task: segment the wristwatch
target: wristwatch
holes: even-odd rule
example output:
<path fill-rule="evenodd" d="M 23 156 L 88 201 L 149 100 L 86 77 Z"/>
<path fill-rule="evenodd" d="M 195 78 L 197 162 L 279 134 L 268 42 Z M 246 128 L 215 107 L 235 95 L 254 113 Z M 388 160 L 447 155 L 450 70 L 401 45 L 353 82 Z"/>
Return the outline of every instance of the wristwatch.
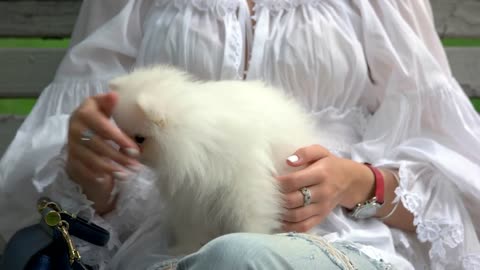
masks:
<path fill-rule="evenodd" d="M 375 181 L 375 196 L 365 202 L 357 204 L 350 214 L 353 218 L 358 219 L 365 219 L 370 218 L 375 216 L 379 208 L 383 207 L 384 201 L 384 179 L 382 174 L 379 169 L 376 168 L 367 163 L 364 164 L 373 172 Z"/>

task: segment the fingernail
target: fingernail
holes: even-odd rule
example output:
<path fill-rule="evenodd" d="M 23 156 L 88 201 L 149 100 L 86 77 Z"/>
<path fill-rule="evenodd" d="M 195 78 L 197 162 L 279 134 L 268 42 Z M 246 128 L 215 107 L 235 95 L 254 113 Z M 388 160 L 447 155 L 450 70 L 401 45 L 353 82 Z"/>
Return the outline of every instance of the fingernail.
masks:
<path fill-rule="evenodd" d="M 128 165 L 127 168 L 128 169 L 134 172 L 138 172 L 137 173 L 141 171 L 142 167 L 140 164 L 131 164 L 133 165 Z"/>
<path fill-rule="evenodd" d="M 113 200 L 115 200 L 117 196 L 118 195 L 120 190 L 117 183 L 115 181 L 114 186 L 110 194 L 108 202 L 109 204 L 113 202 Z"/>
<path fill-rule="evenodd" d="M 136 159 L 133 158 L 129 159 L 129 165 L 127 165 L 127 167 L 130 166 L 134 166 L 141 167 L 141 163 Z"/>
<path fill-rule="evenodd" d="M 296 155 L 292 155 L 288 157 L 287 160 L 293 163 L 297 162 L 299 161 L 299 157 Z"/>
<path fill-rule="evenodd" d="M 117 171 L 118 172 L 113 172 L 113 175 L 115 179 L 122 180 L 128 180 L 128 179 L 131 175 L 129 173 L 125 172 Z"/>
<path fill-rule="evenodd" d="M 126 148 L 125 151 L 128 156 L 135 158 L 139 157 L 140 153 L 137 149 L 133 148 Z"/>
<path fill-rule="evenodd" d="M 103 177 L 97 177 L 95 180 L 98 182 L 104 182 L 105 180 L 105 178 Z"/>

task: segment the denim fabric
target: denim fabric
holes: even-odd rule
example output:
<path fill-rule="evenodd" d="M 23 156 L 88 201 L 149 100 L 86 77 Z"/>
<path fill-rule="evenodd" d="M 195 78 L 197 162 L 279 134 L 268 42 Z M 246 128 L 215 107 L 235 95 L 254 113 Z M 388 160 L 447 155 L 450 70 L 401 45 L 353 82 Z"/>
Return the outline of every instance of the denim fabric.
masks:
<path fill-rule="evenodd" d="M 351 269 L 365 270 L 369 269 L 376 270 L 394 269 L 391 264 L 381 261 L 376 261 L 363 254 L 354 244 L 345 242 L 336 242 L 328 245 L 324 240 L 310 235 L 293 233 L 272 235 L 245 233 L 236 233 L 219 237 L 208 243 L 197 252 L 184 257 L 176 258 L 153 265 L 149 270 L 233 270 L 255 270 L 259 269 L 286 270 L 299 269 L 303 270 L 338 269 L 344 270 Z"/>

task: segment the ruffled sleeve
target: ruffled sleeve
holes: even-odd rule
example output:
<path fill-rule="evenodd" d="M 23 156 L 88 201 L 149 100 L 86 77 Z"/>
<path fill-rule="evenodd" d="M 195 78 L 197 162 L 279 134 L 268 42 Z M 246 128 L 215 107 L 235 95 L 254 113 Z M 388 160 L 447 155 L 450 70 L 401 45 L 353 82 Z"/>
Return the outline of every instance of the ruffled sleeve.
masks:
<path fill-rule="evenodd" d="M 413 214 L 416 227 L 416 236 L 414 240 L 405 234 L 394 230 L 394 235 L 399 239 L 397 249 L 411 261 L 420 262 L 411 251 L 416 242 L 422 242 L 427 253 L 424 259 L 428 269 L 480 269 L 480 244 L 478 236 L 480 225 L 480 180 L 480 118 L 458 84 L 452 77 L 433 48 L 440 46 L 439 38 L 424 38 L 432 34 L 425 30 L 434 31 L 432 22 L 422 29 L 413 27 L 416 23 L 404 19 L 409 10 L 405 8 L 408 1 L 394 1 L 373 0 L 355 2 L 361 12 L 364 49 L 374 84 L 371 99 L 376 99 L 377 105 L 364 133 L 362 142 L 354 147 L 353 159 L 372 162 L 376 165 L 399 169 L 400 184 L 395 192 L 399 201 Z M 423 16 L 417 12 L 411 16 Z M 426 265 L 414 265 L 419 269 Z"/>
<path fill-rule="evenodd" d="M 54 194 L 65 194 L 56 199 L 73 202 L 63 207 L 74 212 L 90 207 L 90 202 L 81 194 L 81 190 L 69 180 L 64 170 L 65 153 L 61 151 L 66 141 L 69 115 L 86 97 L 106 92 L 108 79 L 127 72 L 134 63 L 141 40 L 143 18 L 146 7 L 143 1 L 123 0 L 85 0 L 82 6 L 72 38 L 71 45 L 58 70 L 54 80 L 42 93 L 35 106 L 18 131 L 13 141 L 0 161 L 0 210 L 1 214 L 0 227 L 0 239 L 7 241 L 15 231 L 38 220 L 38 215 L 35 209 L 36 200 L 44 191 L 62 188 L 68 192 Z"/>

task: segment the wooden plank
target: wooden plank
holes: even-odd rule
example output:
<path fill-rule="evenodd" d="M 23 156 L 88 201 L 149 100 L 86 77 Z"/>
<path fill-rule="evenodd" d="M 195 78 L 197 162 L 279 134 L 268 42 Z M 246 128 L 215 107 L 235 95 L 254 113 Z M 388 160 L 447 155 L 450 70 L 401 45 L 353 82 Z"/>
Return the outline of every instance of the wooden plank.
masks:
<path fill-rule="evenodd" d="M 2 157 L 8 146 L 13 139 L 17 130 L 20 126 L 22 123 L 25 117 L 10 115 L 0 115 L 0 158 Z"/>
<path fill-rule="evenodd" d="M 0 97 L 37 97 L 44 87 L 51 81 L 65 51 L 64 49 L 15 49 L 0 49 Z M 464 88 L 469 96 L 476 97 L 480 97 L 480 47 L 452 47 L 446 49 L 454 75 Z"/>
<path fill-rule="evenodd" d="M 37 97 L 46 85 L 52 81 L 56 70 L 65 52 L 65 49 L 61 49 L 47 48 L 43 49 L 27 48 L 5 48 L 0 50 L 0 97 Z"/>
<path fill-rule="evenodd" d="M 0 1 L 0 36 L 17 37 L 63 37 L 70 36 L 74 24 L 81 4 L 81 0 L 64 1 L 26 1 L 10 2 Z"/>
<path fill-rule="evenodd" d="M 452 71 L 455 78 L 459 81 L 467 95 L 471 97 L 480 97 L 480 47 L 450 47 L 446 49 Z"/>
<path fill-rule="evenodd" d="M 434 12 L 435 22 L 438 32 L 441 37 L 450 37 L 473 38 L 480 38 L 480 0 L 431 0 L 432 8 Z"/>
<path fill-rule="evenodd" d="M 81 0 L 33 1 L 3 1 L 0 1 L 0 36 L 21 37 L 65 37 L 70 35 L 81 4 Z M 441 37 L 457 37 L 480 38 L 480 1 L 476 0 L 431 0 L 432 6 L 435 16 L 435 21 L 438 32 Z"/>

